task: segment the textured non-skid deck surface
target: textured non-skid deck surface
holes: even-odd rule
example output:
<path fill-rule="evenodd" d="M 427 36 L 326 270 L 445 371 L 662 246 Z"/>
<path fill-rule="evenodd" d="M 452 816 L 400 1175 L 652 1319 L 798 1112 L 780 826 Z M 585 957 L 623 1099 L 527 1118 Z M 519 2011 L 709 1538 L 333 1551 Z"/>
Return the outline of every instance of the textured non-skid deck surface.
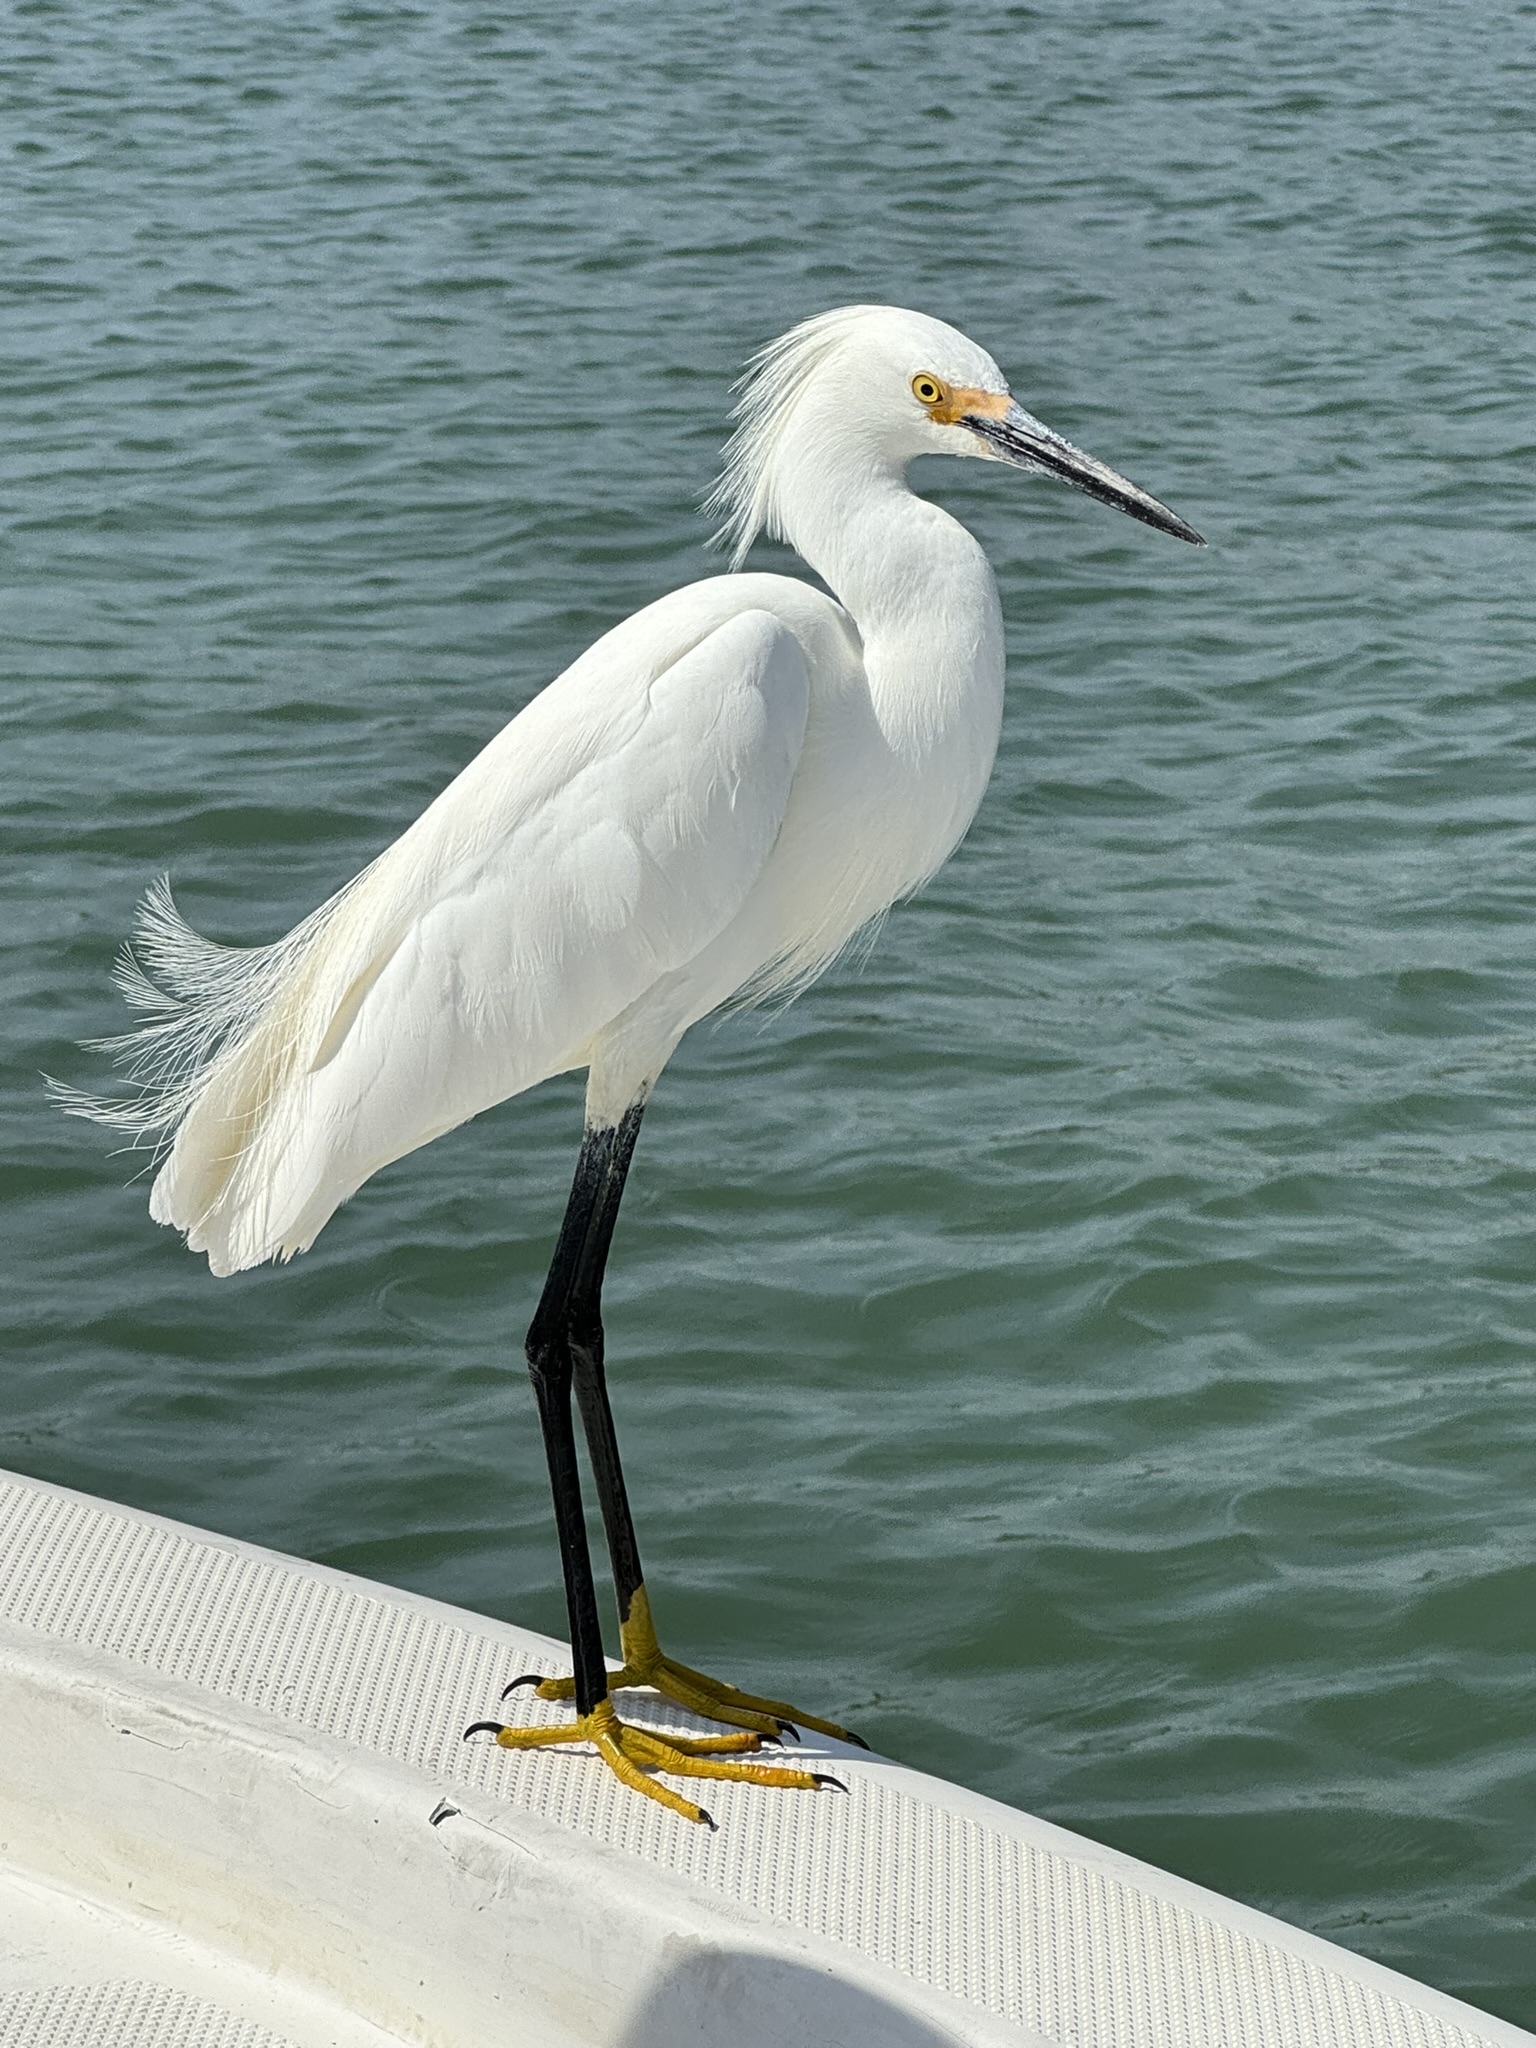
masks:
<path fill-rule="evenodd" d="M 110 1982 L 0 1994 L 0 2043 L 5 2048 L 291 2048 L 289 2043 L 269 2030 L 224 2011 L 205 2000 L 154 1983 Z"/>
<path fill-rule="evenodd" d="M 743 1786 L 710 1786 L 718 1833 L 692 1826 L 626 1791 L 595 1760 L 543 1751 L 516 1756 L 460 1737 L 467 1721 L 493 1712 L 510 1675 L 557 1664 L 548 1641 L 433 1603 L 37 1484 L 0 1480 L 0 1614 L 51 1639 L 94 1648 L 413 1766 L 442 1791 L 465 1783 L 653 1863 L 1075 2048 L 1476 2048 L 1512 2032 L 1404 1985 L 1234 1906 L 1229 1915 L 1181 1885 L 1027 1818 L 880 1762 L 838 1758 L 852 1797 L 772 1795 Z M 148 2035 L 135 2017 L 104 2031 L 57 2032 L 35 1995 L 17 2042 L 217 2042 L 221 2048 L 266 2048 L 276 2037 L 253 2031 L 223 2033 L 169 2012 Z M 109 1987 L 129 2016 L 138 1987 Z M 534 1702 L 517 1709 L 537 1719 L 551 1712 Z"/>

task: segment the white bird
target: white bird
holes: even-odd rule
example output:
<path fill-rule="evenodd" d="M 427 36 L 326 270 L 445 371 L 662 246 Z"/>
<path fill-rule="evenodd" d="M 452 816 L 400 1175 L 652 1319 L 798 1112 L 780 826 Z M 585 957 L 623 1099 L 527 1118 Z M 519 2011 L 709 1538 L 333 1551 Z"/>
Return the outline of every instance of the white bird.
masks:
<path fill-rule="evenodd" d="M 543 1698 L 575 1697 L 576 1719 L 549 1728 L 482 1723 L 507 1747 L 590 1740 L 622 1778 L 691 1819 L 708 1819 L 648 1769 L 807 1786 L 831 1780 L 727 1759 L 797 1720 L 839 1736 L 836 1725 L 745 1694 L 663 1657 L 652 1625 L 604 1387 L 599 1289 L 642 1108 L 684 1031 L 731 998 L 798 990 L 822 972 L 861 927 L 933 875 L 965 833 L 991 774 L 1003 705 L 1004 639 L 999 593 L 982 548 L 961 524 L 908 488 L 907 465 L 925 453 L 984 458 L 1052 476 L 1190 543 L 1201 537 L 1160 503 L 1044 426 L 1015 402 L 993 358 L 949 325 L 913 311 L 861 305 L 807 320 L 753 360 L 715 497 L 737 570 L 672 592 L 608 631 L 504 728 L 385 853 L 280 941 L 254 950 L 213 945 L 182 923 L 164 883 L 149 891 L 117 978 L 150 1021 L 111 1045 L 139 1086 L 128 1102 L 72 1096 L 65 1106 L 169 1145 L 149 1205 L 222 1275 L 306 1250 L 339 1205 L 381 1168 L 496 1103 L 571 1069 L 587 1069 L 585 1134 L 561 1236 L 526 1346 L 548 1453 L 570 1613 L 575 1678 L 539 1685 Z M 613 1565 L 625 1668 L 606 1673 L 582 1513 L 571 1404 L 574 1390 L 586 1432 Z M 617 1717 L 610 1691 L 645 1683 L 743 1733 L 663 1743 Z M 836 596 L 788 576 L 738 573 L 760 532 L 790 542 Z"/>

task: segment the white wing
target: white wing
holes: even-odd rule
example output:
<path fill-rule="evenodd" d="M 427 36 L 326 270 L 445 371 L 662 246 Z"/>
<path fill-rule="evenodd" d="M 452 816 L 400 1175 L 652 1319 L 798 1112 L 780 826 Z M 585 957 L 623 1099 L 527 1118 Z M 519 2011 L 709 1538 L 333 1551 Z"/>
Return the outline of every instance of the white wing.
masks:
<path fill-rule="evenodd" d="M 182 1120 L 150 1201 L 155 1219 L 181 1227 L 218 1274 L 305 1249 L 338 1204 L 381 1167 L 498 1101 L 585 1060 L 592 1037 L 659 979 L 695 957 L 735 916 L 775 843 L 803 741 L 808 699 L 807 659 L 796 635 L 771 611 L 743 608 L 742 579 L 722 578 L 675 593 L 616 628 L 531 702 L 377 862 L 280 946 L 248 958 L 260 1003 L 177 1095 Z M 188 961 L 202 943 L 186 935 Z"/>

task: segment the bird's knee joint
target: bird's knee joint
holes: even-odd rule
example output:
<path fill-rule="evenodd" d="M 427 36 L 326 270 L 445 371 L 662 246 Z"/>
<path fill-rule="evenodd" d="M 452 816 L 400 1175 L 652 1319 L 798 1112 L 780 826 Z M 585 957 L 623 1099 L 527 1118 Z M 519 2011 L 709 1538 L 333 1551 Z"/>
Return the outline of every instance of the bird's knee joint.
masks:
<path fill-rule="evenodd" d="M 535 1383 L 555 1389 L 569 1385 L 572 1375 L 572 1363 L 568 1346 L 563 1340 L 555 1341 L 530 1332 L 525 1344 L 525 1357 L 530 1375 Z"/>
<path fill-rule="evenodd" d="M 601 1322 L 595 1318 L 573 1318 L 567 1334 L 567 1343 L 576 1364 L 600 1371 L 603 1363 L 604 1338 Z"/>

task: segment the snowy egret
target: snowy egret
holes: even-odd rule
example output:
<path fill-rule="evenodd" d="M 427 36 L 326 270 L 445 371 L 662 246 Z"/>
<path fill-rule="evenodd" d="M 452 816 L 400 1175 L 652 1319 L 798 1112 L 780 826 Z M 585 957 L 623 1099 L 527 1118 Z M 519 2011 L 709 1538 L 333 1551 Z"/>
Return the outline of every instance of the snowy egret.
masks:
<path fill-rule="evenodd" d="M 909 310 L 859 305 L 807 320 L 752 363 L 715 498 L 736 571 L 672 592 L 610 630 L 507 725 L 385 853 L 283 939 L 255 950 L 213 945 L 183 923 L 163 882 L 148 893 L 117 979 L 149 1021 L 110 1045 L 138 1087 L 128 1101 L 73 1096 L 67 1107 L 168 1146 L 149 1205 L 222 1275 L 304 1251 L 340 1204 L 382 1167 L 547 1076 L 586 1068 L 585 1127 L 570 1198 L 526 1348 L 549 1465 L 572 1639 L 574 1676 L 537 1684 L 544 1699 L 574 1698 L 575 1718 L 547 1728 L 477 1723 L 509 1748 L 590 1741 L 621 1779 L 694 1821 L 708 1817 L 650 1771 L 812 1788 L 830 1778 L 738 1759 L 797 1721 L 837 1736 L 846 1730 L 697 1673 L 663 1655 L 654 1630 L 605 1387 L 600 1297 L 605 1263 L 645 1103 L 685 1030 L 729 999 L 800 990 L 874 917 L 934 874 L 966 832 L 988 780 L 999 736 L 1004 684 L 1004 622 L 984 551 L 958 521 L 910 491 L 905 471 L 923 453 L 981 457 L 1053 477 L 1195 545 L 1200 535 L 1147 493 L 1048 429 L 1015 402 L 993 359 L 954 328 Z M 624 1668 L 607 1674 L 582 1506 L 572 1405 L 580 1411 L 611 1558 Z M 735 1732 L 666 1742 L 619 1719 L 611 1692 L 647 1685 Z M 790 542 L 837 596 L 781 575 L 740 573 L 752 540 L 764 531 Z"/>

